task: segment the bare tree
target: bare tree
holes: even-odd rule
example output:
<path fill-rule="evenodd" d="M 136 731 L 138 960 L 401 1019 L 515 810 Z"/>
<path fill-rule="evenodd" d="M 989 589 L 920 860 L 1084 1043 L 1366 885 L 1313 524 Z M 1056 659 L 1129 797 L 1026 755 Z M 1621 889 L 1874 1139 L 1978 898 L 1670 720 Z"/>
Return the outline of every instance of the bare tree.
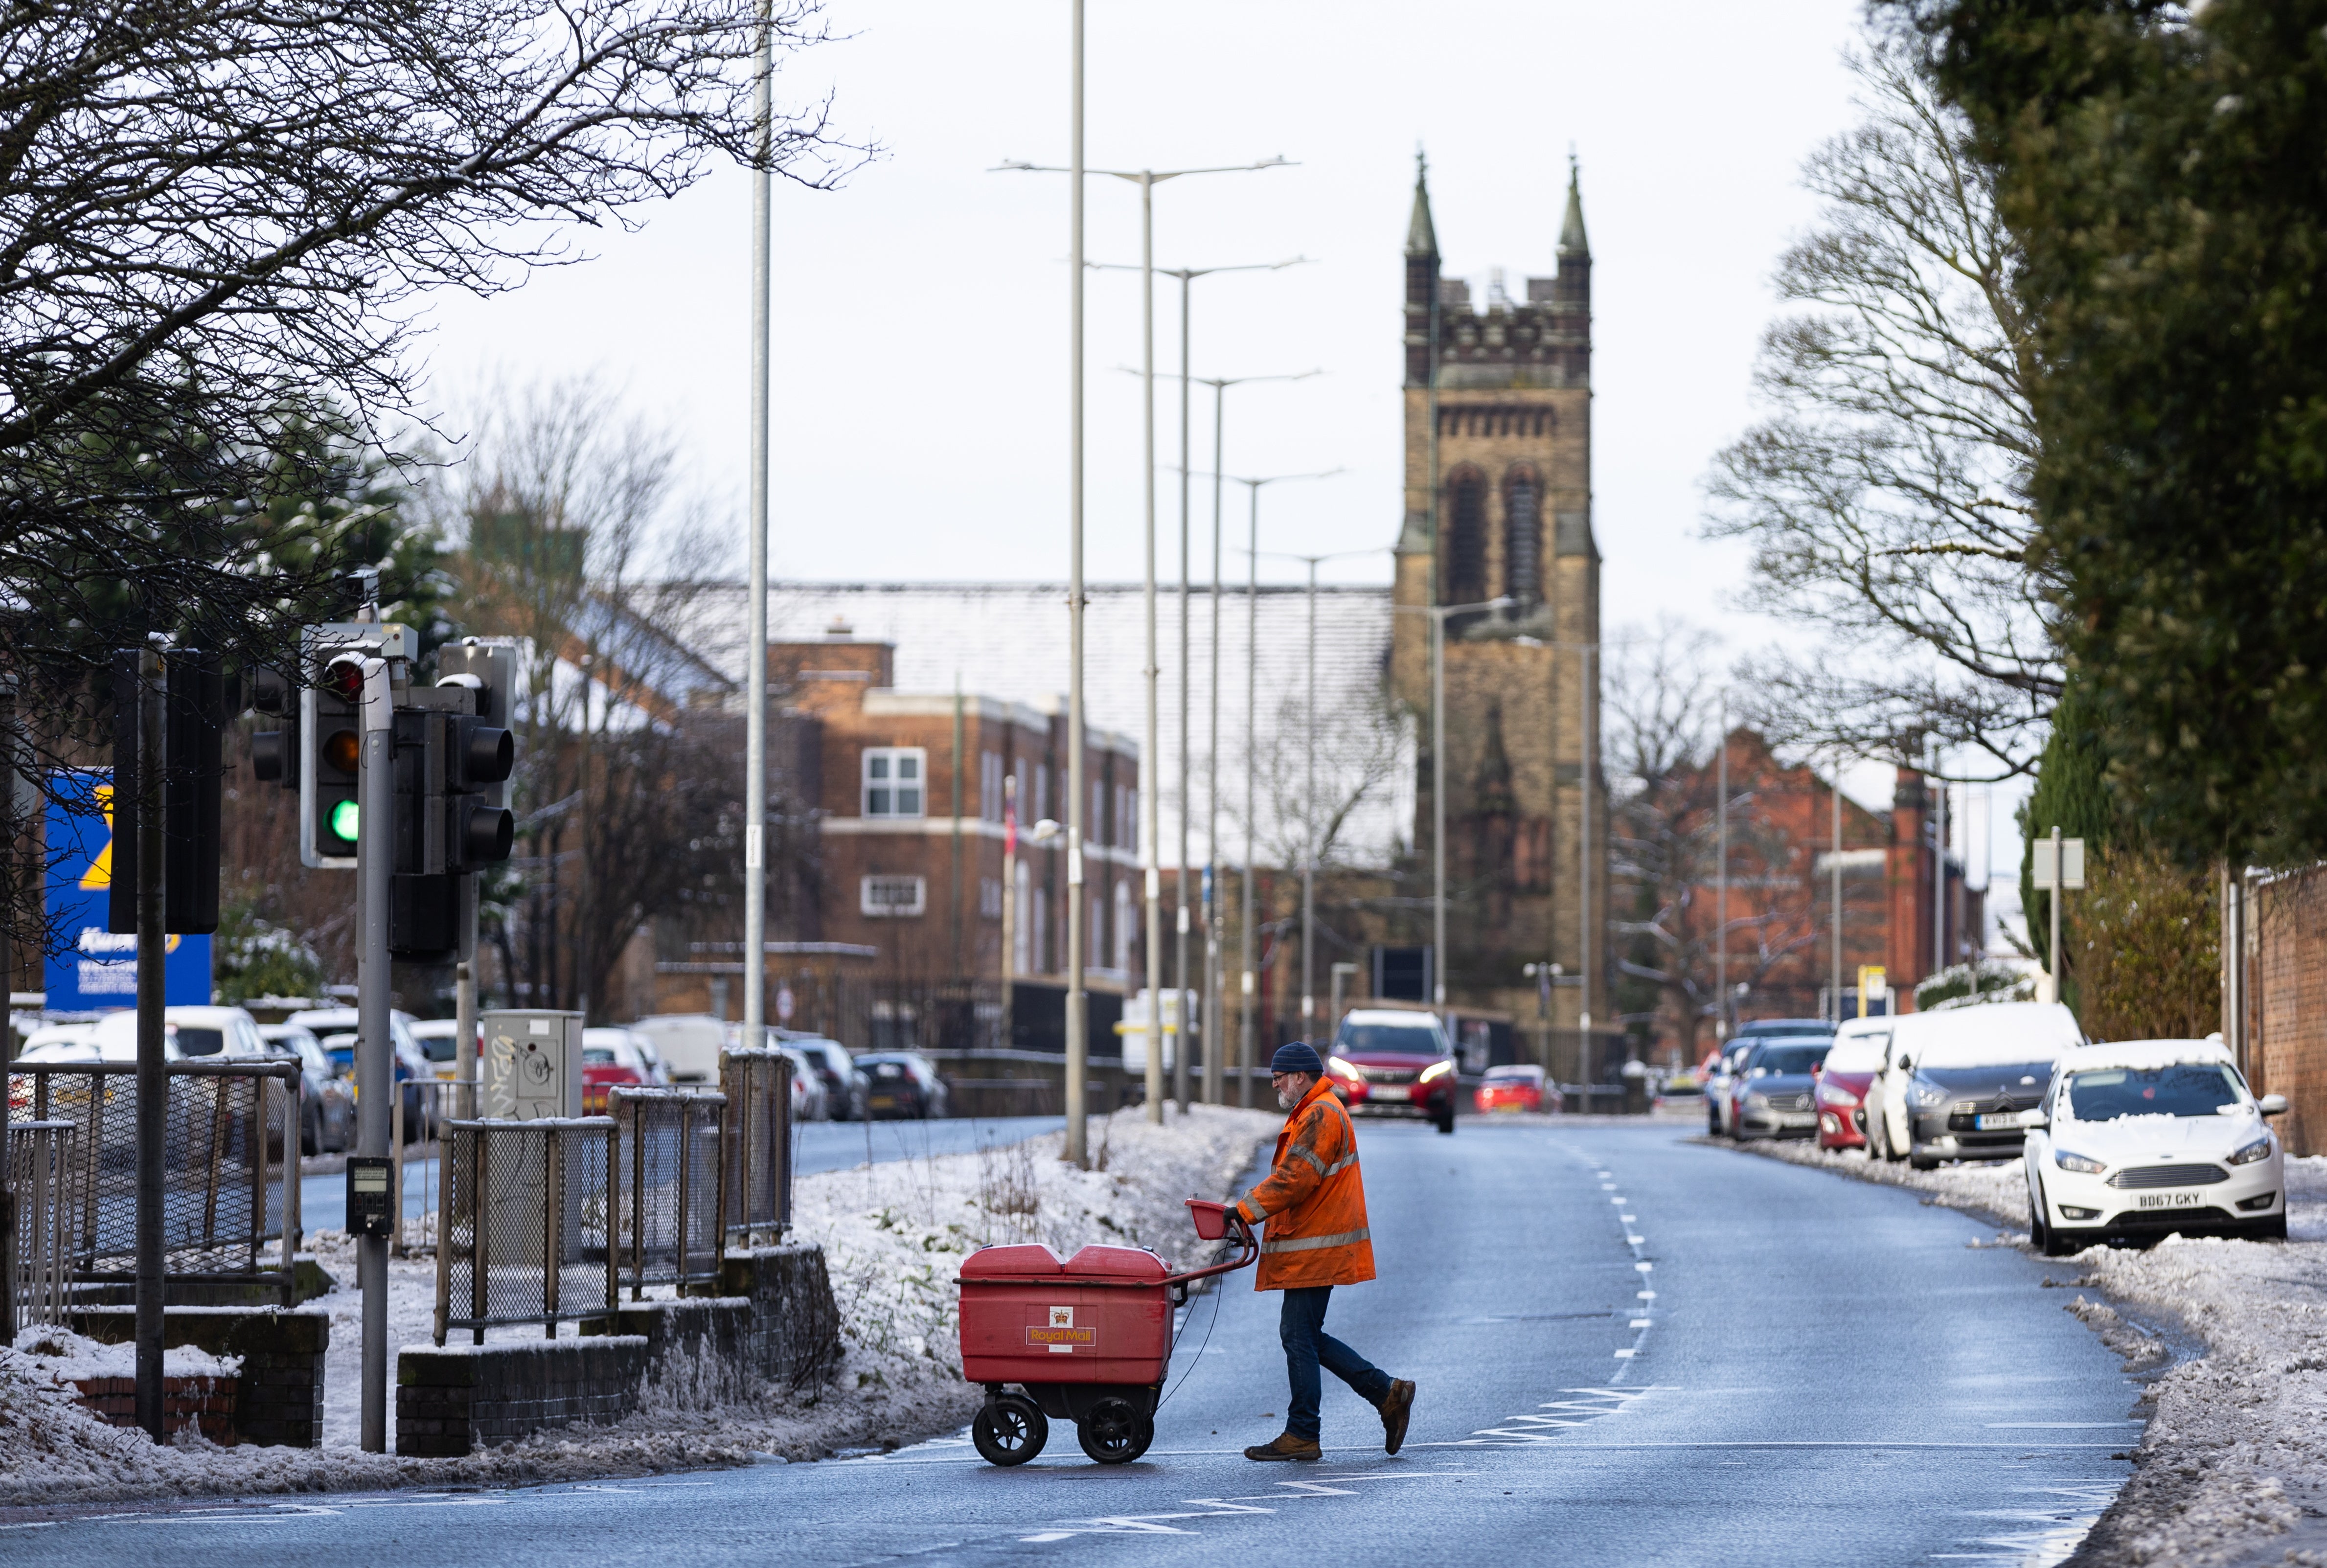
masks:
<path fill-rule="evenodd" d="M 1405 721 L 1385 689 L 1371 676 L 1362 676 L 1338 691 L 1321 692 L 1315 725 L 1315 800 L 1310 798 L 1309 717 L 1305 690 L 1288 693 L 1279 700 L 1271 733 L 1281 741 L 1260 751 L 1257 761 L 1261 823 L 1257 839 L 1262 862 L 1296 870 L 1305 863 L 1313 835 L 1319 867 L 1350 865 L 1380 854 L 1385 846 L 1360 842 L 1360 821 L 1385 800 L 1399 780 L 1406 748 Z M 1223 801 L 1224 813 L 1241 823 L 1241 798 Z"/>
<path fill-rule="evenodd" d="M 13 678 L 23 731 L 43 762 L 74 761 L 104 722 L 95 690 L 112 650 L 158 632 L 224 652 L 233 666 L 290 661 L 298 624 L 332 611 L 331 579 L 360 559 L 341 537 L 268 509 L 273 497 L 325 494 L 341 449 L 371 446 L 416 405 L 407 338 L 423 295 L 445 285 L 487 294 L 518 285 L 534 266 L 574 260 L 566 226 L 626 222 L 638 204 L 677 193 L 724 158 L 826 184 L 855 155 L 828 134 L 824 103 L 777 112 L 769 139 L 756 142 L 752 105 L 762 27 L 787 54 L 823 38 L 816 0 L 420 0 L 350 7 L 310 0 L 164 0 L 139 7 L 15 6 L 0 30 L 0 673 Z M 11 938 L 44 939 L 20 906 L 10 912 Z"/>
<path fill-rule="evenodd" d="M 1709 536 L 1748 540 L 1754 549 L 1749 605 L 1824 630 L 1826 647 L 1766 653 L 1747 664 L 1748 686 L 1764 695 L 1753 717 L 1773 742 L 1908 760 L 1926 733 L 1985 753 L 1996 775 L 2030 770 L 2062 680 L 2047 578 L 2039 565 L 2028 487 L 2038 448 L 2030 406 L 2032 331 L 2013 294 L 2015 247 L 1995 212 L 1990 172 L 1972 156 L 1967 122 L 1937 98 L 1905 46 L 1881 41 L 1850 61 L 1862 84 L 1863 123 L 1822 146 L 1806 163 L 1805 184 L 1823 201 L 1818 225 L 1780 260 L 1775 286 L 1797 310 L 1767 330 L 1754 380 L 1774 413 L 1715 459 Z"/>

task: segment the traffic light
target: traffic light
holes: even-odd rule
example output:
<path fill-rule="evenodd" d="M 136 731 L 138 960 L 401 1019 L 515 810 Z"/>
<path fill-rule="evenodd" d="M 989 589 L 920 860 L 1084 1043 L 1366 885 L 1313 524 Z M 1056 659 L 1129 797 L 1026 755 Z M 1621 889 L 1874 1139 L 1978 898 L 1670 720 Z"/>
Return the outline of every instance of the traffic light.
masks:
<path fill-rule="evenodd" d="M 156 760 L 143 756 L 137 651 L 118 651 L 115 657 L 116 711 L 113 847 L 107 928 L 114 934 L 136 933 L 139 851 L 136 807 L 145 768 L 157 763 L 164 770 L 164 931 L 182 935 L 210 934 L 218 927 L 225 702 L 219 657 L 199 649 L 179 649 L 164 653 L 164 755 Z"/>
<path fill-rule="evenodd" d="M 514 761 L 514 739 L 498 720 L 505 716 L 515 663 L 511 650 L 472 642 L 439 650 L 441 677 L 436 688 L 412 688 L 395 714 L 395 872 L 391 885 L 389 951 L 406 960 L 441 962 L 458 957 L 468 928 L 465 912 L 474 896 L 472 873 L 509 857 L 514 821 L 502 801 Z"/>
<path fill-rule="evenodd" d="M 300 845 L 303 863 L 313 868 L 355 869 L 360 823 L 359 780 L 361 750 L 361 705 L 363 680 L 360 656 L 342 652 L 327 660 L 319 683 L 302 691 L 295 743 L 300 747 Z"/>
<path fill-rule="evenodd" d="M 470 713 L 454 720 L 446 778 L 448 858 L 459 871 L 472 872 L 508 860 L 512 848 L 514 820 L 507 807 L 507 784 L 514 767 L 514 739 L 509 728 L 516 674 L 515 649 L 507 644 L 466 639 L 438 650 L 439 689 L 463 688 L 471 695 Z"/>

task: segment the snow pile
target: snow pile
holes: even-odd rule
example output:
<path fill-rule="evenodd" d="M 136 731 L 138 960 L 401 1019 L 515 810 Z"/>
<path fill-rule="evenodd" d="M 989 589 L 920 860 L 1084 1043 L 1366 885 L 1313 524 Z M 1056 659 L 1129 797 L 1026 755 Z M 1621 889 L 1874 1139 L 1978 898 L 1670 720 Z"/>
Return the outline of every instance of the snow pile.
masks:
<path fill-rule="evenodd" d="M 69 1335 L 0 1351 L 0 1507 L 213 1493 L 253 1495 L 463 1484 L 500 1486 L 825 1457 L 840 1449 L 900 1447 L 966 1423 L 980 1395 L 959 1380 L 954 1278 L 963 1255 L 983 1242 L 1037 1240 L 1067 1253 L 1092 1241 L 1152 1246 L 1177 1265 L 1207 1249 L 1194 1239 L 1182 1200 L 1229 1193 L 1282 1123 L 1274 1114 L 1199 1107 L 1150 1127 L 1136 1109 L 1090 1122 L 1091 1171 L 1060 1164 L 1061 1134 L 1014 1147 L 802 1177 L 795 1185 L 795 1237 L 823 1246 L 843 1319 L 844 1366 L 827 1386 L 769 1391 L 763 1401 L 708 1411 L 678 1411 L 661 1402 L 614 1426 L 565 1428 L 462 1460 L 408 1459 L 360 1451 L 360 1314 L 352 1244 L 337 1232 L 312 1236 L 315 1255 L 340 1283 L 320 1303 L 332 1314 L 324 1448 L 218 1447 L 192 1433 L 164 1448 L 135 1431 L 109 1426 L 79 1405 L 55 1367 L 95 1364 L 116 1351 Z M 390 1262 L 391 1345 L 430 1343 L 435 1296 L 434 1260 Z M 539 1340 L 538 1327 L 495 1330 L 490 1339 Z M 173 1372 L 197 1352 L 171 1351 Z"/>
<path fill-rule="evenodd" d="M 33 1325 L 19 1330 L 13 1347 L 19 1359 L 11 1362 L 30 1376 L 46 1375 L 61 1382 L 73 1383 L 101 1378 L 136 1377 L 136 1348 L 133 1342 L 105 1344 L 60 1328 Z M 241 1358 L 216 1356 L 192 1347 L 173 1347 L 164 1350 L 164 1377 L 231 1377 L 238 1373 Z"/>
<path fill-rule="evenodd" d="M 2128 1373 L 2154 1375 L 2144 1397 L 2151 1420 L 2135 1450 L 2136 1472 L 2070 1561 L 2072 1564 L 2201 1568 L 2264 1561 L 2327 1563 L 2327 1156 L 2285 1160 L 2290 1238 L 2285 1244 L 2170 1237 L 2147 1248 L 2092 1246 L 2066 1263 L 2085 1272 L 2077 1284 L 2109 1298 L 2106 1303 L 2080 1295 L 2065 1305 L 2125 1359 Z M 1753 1143 L 1745 1150 L 1859 1180 L 1921 1190 L 1927 1202 L 1975 1213 L 2025 1244 L 2029 1199 L 2021 1162 L 1942 1167 L 1930 1172 L 1799 1144 Z M 2173 1366 L 2166 1342 L 2143 1322 L 2180 1328 L 2203 1346 L 2205 1355 Z"/>

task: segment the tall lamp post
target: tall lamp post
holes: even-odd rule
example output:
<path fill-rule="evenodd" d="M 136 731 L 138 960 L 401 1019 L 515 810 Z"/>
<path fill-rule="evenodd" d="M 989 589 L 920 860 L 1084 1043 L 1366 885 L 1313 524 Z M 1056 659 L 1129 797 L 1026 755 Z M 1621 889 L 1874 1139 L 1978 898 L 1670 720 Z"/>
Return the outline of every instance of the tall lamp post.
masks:
<path fill-rule="evenodd" d="M 1254 919 L 1254 865 L 1257 850 L 1257 509 L 1260 489 L 1272 483 L 1325 479 L 1344 471 L 1339 468 L 1313 472 L 1251 477 L 1217 474 L 1248 487 L 1247 718 L 1245 752 L 1247 833 L 1241 890 L 1241 987 L 1239 1040 L 1239 1105 L 1248 1108 L 1256 1054 L 1255 1013 L 1257 982 Z"/>
<path fill-rule="evenodd" d="M 1223 1102 L 1225 1043 L 1224 957 L 1219 936 L 1219 886 L 1220 876 L 1219 820 L 1220 673 L 1221 661 L 1222 544 L 1222 511 L 1225 390 L 1229 387 L 1254 382 L 1304 380 L 1322 374 L 1321 369 L 1297 373 L 1226 378 L 1191 378 L 1182 371 L 1182 385 L 1201 384 L 1212 387 L 1215 393 L 1214 468 L 1205 476 L 1212 479 L 1212 575 L 1207 781 L 1208 819 L 1202 919 L 1205 933 L 1205 1013 L 1202 1037 L 1206 1041 L 1203 1094 L 1207 1104 Z"/>
<path fill-rule="evenodd" d="M 1332 559 L 1382 553 L 1380 547 L 1320 554 L 1265 553 L 1274 556 L 1304 563 L 1307 568 L 1306 692 L 1304 744 L 1304 763 L 1302 961 L 1301 1013 L 1304 1039 L 1312 1033 L 1315 1017 L 1313 980 L 1315 871 L 1320 851 L 1317 826 L 1319 817 L 1316 782 L 1316 649 L 1317 569 L 1320 563 Z"/>
<path fill-rule="evenodd" d="M 1182 994 L 1181 1040 L 1174 1052 L 1173 1095 L 1184 1114 L 1189 1099 L 1187 1042 L 1192 1033 L 1184 1003 L 1188 985 L 1190 790 L 1190 602 L 1192 594 L 1190 525 L 1192 282 L 1217 273 L 1282 269 L 1307 262 L 1304 256 L 1272 263 L 1194 268 L 1133 268 L 1129 264 L 1089 263 L 1093 270 L 1143 270 L 1180 280 L 1180 695 L 1177 800 L 1179 850 L 1176 882 L 1174 986 Z M 1208 867 L 1202 919 L 1205 924 L 1207 957 L 1201 990 L 1206 1016 L 1193 1034 L 1204 1041 L 1206 1100 L 1217 1104 L 1220 1084 L 1218 1036 L 1211 1025 L 1215 988 L 1212 962 L 1219 946 L 1211 929 L 1210 871 Z M 1217 683 L 1220 495 L 1215 475 L 1213 639 L 1214 743 L 1217 740 Z M 1150 400 L 1150 490 L 1153 485 L 1152 425 L 1153 353 L 1145 375 Z M 1220 462 L 1216 421 L 1215 470 Z"/>
<path fill-rule="evenodd" d="M 1430 621 L 1431 677 L 1433 685 L 1432 725 L 1434 870 L 1432 968 L 1434 1008 L 1452 1033 L 1446 1008 L 1444 723 L 1444 624 L 1451 615 L 1498 611 L 1513 602 L 1507 595 L 1483 602 L 1455 605 L 1394 605 L 1399 612 L 1425 614 Z"/>
<path fill-rule="evenodd" d="M 743 844 L 745 871 L 743 1042 L 753 1049 L 764 1045 L 766 878 L 764 847 L 766 770 L 767 626 L 770 453 L 770 332 L 771 256 L 771 80 L 773 66 L 772 26 L 768 12 L 762 12 L 754 96 L 752 316 L 752 338 L 750 400 L 750 531 L 748 544 L 746 798 Z M 464 1034 L 461 1049 L 471 1046 Z"/>
<path fill-rule="evenodd" d="M 1135 183 L 1141 191 L 1142 232 L 1145 523 L 1145 724 L 1141 761 L 1141 854 L 1144 886 L 1145 983 L 1149 1000 L 1145 1094 L 1148 1122 L 1163 1121 L 1161 913 L 1157 752 L 1159 744 L 1158 684 L 1160 674 L 1156 616 L 1153 193 L 1155 184 L 1190 175 L 1250 172 L 1293 165 L 1279 156 L 1248 164 L 1164 171 L 1088 170 Z M 1085 171 L 1079 161 L 1069 170 L 1009 160 L 998 167 L 1019 172 L 1072 173 L 1079 189 Z M 1083 266 L 1079 224 L 1073 259 L 1079 300 Z M 1079 813 L 1083 783 L 1079 775 L 1071 784 L 1079 798 L 1070 809 Z M 1070 845 L 1070 868 L 1079 870 L 1079 840 Z M 1070 933 L 1070 944 L 1079 943 L 1079 930 Z M 1079 974 L 1070 978 L 1079 991 Z"/>

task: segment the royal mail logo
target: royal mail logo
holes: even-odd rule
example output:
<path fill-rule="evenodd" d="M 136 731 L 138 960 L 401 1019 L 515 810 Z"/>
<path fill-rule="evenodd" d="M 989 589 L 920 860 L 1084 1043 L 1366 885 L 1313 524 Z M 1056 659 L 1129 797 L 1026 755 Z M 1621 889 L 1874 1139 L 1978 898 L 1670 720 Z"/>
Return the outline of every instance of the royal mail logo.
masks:
<path fill-rule="evenodd" d="M 1092 1328 L 1057 1328 L 1029 1326 L 1026 1330 L 1026 1342 L 1031 1346 L 1042 1346 L 1056 1351 L 1070 1351 L 1077 1347 L 1092 1348 L 1096 1342 L 1096 1330 Z"/>

